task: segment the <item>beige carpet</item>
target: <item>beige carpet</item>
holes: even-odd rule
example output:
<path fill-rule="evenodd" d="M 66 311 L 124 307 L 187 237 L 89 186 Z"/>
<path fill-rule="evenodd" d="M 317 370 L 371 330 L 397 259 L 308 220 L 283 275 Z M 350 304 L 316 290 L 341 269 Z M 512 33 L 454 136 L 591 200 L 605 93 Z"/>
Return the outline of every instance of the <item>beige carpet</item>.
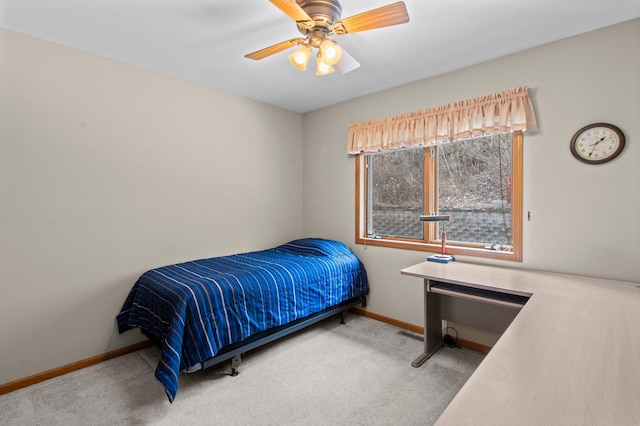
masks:
<path fill-rule="evenodd" d="M 380 425 L 432 425 L 449 402 L 481 361 L 484 355 L 470 350 L 445 347 L 419 369 L 409 365 L 423 350 L 421 336 L 362 316 L 350 315 L 344 325 L 332 318 L 244 355 L 238 377 L 228 377 L 228 363 L 192 374 L 182 374 L 176 401 L 171 405 L 153 374 L 159 354 L 158 349 L 150 348 L 4 395 L 0 396 L 0 425 L 7 425 Z"/>

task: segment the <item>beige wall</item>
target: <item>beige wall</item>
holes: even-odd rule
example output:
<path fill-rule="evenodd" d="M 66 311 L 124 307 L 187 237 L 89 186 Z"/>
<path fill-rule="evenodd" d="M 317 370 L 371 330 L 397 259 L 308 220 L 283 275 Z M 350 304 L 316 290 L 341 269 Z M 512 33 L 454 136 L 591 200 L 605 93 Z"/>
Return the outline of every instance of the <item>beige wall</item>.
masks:
<path fill-rule="evenodd" d="M 293 113 L 79 51 L 0 29 L 0 385 L 115 349 L 141 339 L 137 331 L 118 336 L 114 319 L 136 277 L 146 269 L 185 260 L 264 248 L 302 236 L 302 115 Z"/>
<path fill-rule="evenodd" d="M 400 269 L 425 259 L 425 253 L 377 247 L 354 246 L 355 160 L 345 154 L 348 123 L 395 115 L 466 99 L 525 85 L 529 86 L 541 131 L 524 137 L 524 192 L 523 263 L 487 262 L 509 267 L 521 267 L 627 280 L 640 281 L 640 223 L 637 218 L 640 204 L 640 21 L 639 19 L 543 46 L 462 70 L 367 96 L 307 114 L 304 118 L 304 229 L 306 235 L 324 235 L 348 242 L 365 263 L 371 282 L 370 311 L 413 324 L 423 325 L 421 282 L 413 278 L 400 276 Z M 614 123 L 626 133 L 627 145 L 621 157 L 605 165 L 589 166 L 575 160 L 569 150 L 569 142 L 575 131 L 587 124 L 600 121 Z M 461 332 L 461 337 L 491 345 L 497 337 L 472 329 Z M 531 221 L 526 220 L 527 211 L 531 213 Z"/>

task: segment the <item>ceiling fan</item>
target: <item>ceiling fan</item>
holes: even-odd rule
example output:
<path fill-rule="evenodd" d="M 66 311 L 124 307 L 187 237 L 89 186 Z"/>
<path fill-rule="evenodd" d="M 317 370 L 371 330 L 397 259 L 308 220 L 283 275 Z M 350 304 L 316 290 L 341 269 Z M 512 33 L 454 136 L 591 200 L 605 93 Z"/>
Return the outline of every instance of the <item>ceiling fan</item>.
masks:
<path fill-rule="evenodd" d="M 313 48 L 318 49 L 316 75 L 324 75 L 334 72 L 334 66 L 344 74 L 357 68 L 361 65 L 337 43 L 329 38 L 333 34 L 341 35 L 406 23 L 410 21 L 404 1 L 400 1 L 346 18 L 341 19 L 342 7 L 338 0 L 268 0 L 296 22 L 298 29 L 304 37 L 297 37 L 273 45 L 244 56 L 248 59 L 259 60 L 280 52 L 294 46 L 300 46 L 297 50 L 289 56 L 290 62 L 301 71 L 305 70 Z"/>

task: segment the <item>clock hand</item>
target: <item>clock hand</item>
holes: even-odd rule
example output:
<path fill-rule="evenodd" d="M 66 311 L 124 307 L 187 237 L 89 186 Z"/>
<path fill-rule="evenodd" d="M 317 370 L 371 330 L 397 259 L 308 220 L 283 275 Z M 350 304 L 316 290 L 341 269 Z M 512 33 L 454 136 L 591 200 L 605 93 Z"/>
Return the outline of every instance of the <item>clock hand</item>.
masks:
<path fill-rule="evenodd" d="M 594 143 L 589 146 L 591 146 L 593 147 L 590 153 L 589 154 L 589 158 L 592 155 L 597 145 L 598 144 L 603 141 L 608 137 L 606 136 L 605 136 L 598 140 Z"/>
<path fill-rule="evenodd" d="M 596 143 L 589 145 L 592 146 L 597 145 L 599 143 L 605 140 L 608 136 L 605 136 L 603 137 L 595 142 Z"/>

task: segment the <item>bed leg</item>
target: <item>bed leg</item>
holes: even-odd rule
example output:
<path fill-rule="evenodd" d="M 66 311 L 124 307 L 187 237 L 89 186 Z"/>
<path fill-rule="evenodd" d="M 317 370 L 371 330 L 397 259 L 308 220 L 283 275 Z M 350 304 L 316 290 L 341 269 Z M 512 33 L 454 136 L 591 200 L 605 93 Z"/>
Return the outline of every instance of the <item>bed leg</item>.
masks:
<path fill-rule="evenodd" d="M 340 324 L 345 324 L 345 320 L 346 314 L 345 316 L 345 312 L 344 310 L 340 312 Z"/>
<path fill-rule="evenodd" d="M 231 371 L 230 376 L 234 377 L 238 375 L 239 373 L 238 369 L 240 365 L 241 361 L 241 355 L 235 355 L 231 360 Z"/>

